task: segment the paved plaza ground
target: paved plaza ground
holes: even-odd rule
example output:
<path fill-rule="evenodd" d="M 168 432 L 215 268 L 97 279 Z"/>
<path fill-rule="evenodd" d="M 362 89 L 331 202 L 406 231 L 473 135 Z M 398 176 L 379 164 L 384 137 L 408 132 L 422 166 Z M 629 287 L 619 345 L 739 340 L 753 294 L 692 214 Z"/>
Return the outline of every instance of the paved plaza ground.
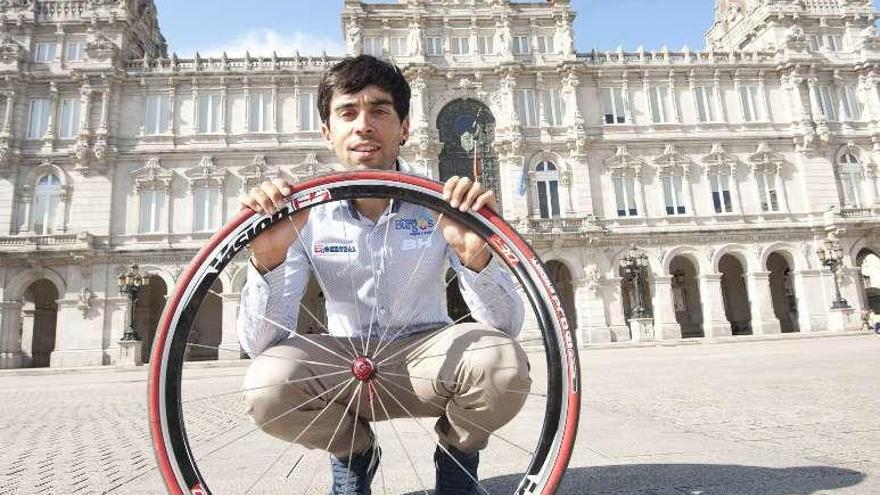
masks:
<path fill-rule="evenodd" d="M 581 355 L 585 387 L 581 429 L 569 472 L 559 493 L 680 495 L 723 494 L 880 494 L 880 336 L 852 336 L 584 350 Z M 0 495 L 101 493 L 141 474 L 112 493 L 163 493 L 149 445 L 145 404 L 146 370 L 92 370 L 57 371 L 0 371 Z M 254 474 L 270 466 L 278 451 L 256 453 L 266 442 L 247 438 L 232 451 L 220 455 L 214 468 L 219 493 L 245 493 Z M 197 441 L 211 442 L 217 430 L 236 427 L 232 418 L 240 403 L 232 396 L 214 401 L 187 423 Z M 236 387 L 246 367 L 238 364 L 192 368 L 186 387 L 194 397 Z M 392 446 L 387 448 L 383 463 L 389 493 L 421 493 L 421 485 Z M 311 489 L 302 482 L 269 484 L 250 493 L 323 493 L 318 487 L 326 470 L 326 458 L 319 458 L 313 466 L 299 467 L 300 475 L 321 472 Z M 497 458 L 484 459 L 481 472 L 490 493 L 507 493 L 514 477 L 499 470 Z M 527 420 L 504 432 L 517 440 L 535 434 Z M 432 445 L 425 439 L 424 454 L 411 461 L 429 470 Z M 417 429 L 397 433 L 419 444 Z M 524 413 L 538 421 L 541 413 L 529 410 Z M 379 436 L 393 434 L 387 428 Z"/>

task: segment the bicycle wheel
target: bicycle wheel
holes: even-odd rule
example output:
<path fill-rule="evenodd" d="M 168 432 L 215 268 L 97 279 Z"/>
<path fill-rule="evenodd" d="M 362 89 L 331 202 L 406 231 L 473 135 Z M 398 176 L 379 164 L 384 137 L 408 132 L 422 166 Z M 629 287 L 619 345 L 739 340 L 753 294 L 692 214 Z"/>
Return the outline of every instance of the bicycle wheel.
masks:
<path fill-rule="evenodd" d="M 576 435 L 580 405 L 579 367 L 575 339 L 553 284 L 530 246 L 498 215 L 487 208 L 466 214 L 450 207 L 442 198 L 442 184 L 421 177 L 393 172 L 355 171 L 316 177 L 293 187 L 286 206 L 272 217 L 243 210 L 210 239 L 191 262 L 168 301 L 155 336 L 149 380 L 149 408 L 151 435 L 159 470 L 170 493 L 267 493 L 277 490 L 289 493 L 327 493 L 318 473 L 326 471 L 326 453 L 296 450 L 298 445 L 275 442 L 235 408 L 243 391 L 234 367 L 225 389 L 206 389 L 206 372 L 185 364 L 189 349 L 206 347 L 228 351 L 238 351 L 192 341 L 192 327 L 206 298 L 219 297 L 210 289 L 223 269 L 260 233 L 299 210 L 331 202 L 370 197 L 390 198 L 417 205 L 454 219 L 480 235 L 513 275 L 537 333 L 529 344 L 533 383 L 525 407 L 511 423 L 492 433 L 481 468 L 480 490 L 484 493 L 553 494 L 566 470 Z M 426 479 L 433 480 L 433 465 L 412 452 L 414 442 L 427 442 L 433 433 L 422 418 L 390 418 L 373 424 L 384 451 L 374 490 L 388 493 L 427 492 Z M 353 407 L 350 402 L 345 412 L 358 414 Z"/>

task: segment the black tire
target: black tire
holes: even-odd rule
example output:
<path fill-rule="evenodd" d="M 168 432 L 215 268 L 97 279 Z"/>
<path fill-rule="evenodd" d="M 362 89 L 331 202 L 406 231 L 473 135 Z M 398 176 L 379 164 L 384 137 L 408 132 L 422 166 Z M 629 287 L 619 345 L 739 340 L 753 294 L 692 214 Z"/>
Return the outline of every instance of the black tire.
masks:
<path fill-rule="evenodd" d="M 540 261 L 531 248 L 501 217 L 486 207 L 475 213 L 463 213 L 450 207 L 442 198 L 442 184 L 417 176 L 390 172 L 356 171 L 317 177 L 295 186 L 286 206 L 275 215 L 268 217 L 244 210 L 219 231 L 196 256 L 180 280 L 166 307 L 155 336 L 149 380 L 149 408 L 151 433 L 159 470 L 170 493 L 211 494 L 211 480 L 204 479 L 187 435 L 182 397 L 184 362 L 191 327 L 199 307 L 222 268 L 255 237 L 268 227 L 288 217 L 297 210 L 332 201 L 369 197 L 397 198 L 441 212 L 465 224 L 483 237 L 515 276 L 531 304 L 543 341 L 547 370 L 546 403 L 542 426 L 532 460 L 516 484 L 516 494 L 552 494 L 558 486 L 570 460 L 577 430 L 580 407 L 579 369 L 575 339 L 556 292 Z"/>

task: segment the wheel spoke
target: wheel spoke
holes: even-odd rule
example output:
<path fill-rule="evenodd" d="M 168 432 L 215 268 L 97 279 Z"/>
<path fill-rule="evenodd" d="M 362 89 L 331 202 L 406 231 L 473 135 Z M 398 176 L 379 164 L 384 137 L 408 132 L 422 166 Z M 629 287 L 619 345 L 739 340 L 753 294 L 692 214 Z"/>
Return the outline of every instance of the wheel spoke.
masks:
<path fill-rule="evenodd" d="M 407 378 L 410 378 L 459 386 L 467 386 L 467 383 L 450 380 L 445 380 L 437 378 L 422 377 L 406 374 L 396 373 L 385 371 L 381 372 L 384 375 Z M 548 394 L 533 392 L 526 390 L 521 390 L 497 388 L 498 391 L 503 392 L 508 392 L 531 396 L 546 398 Z"/>
<path fill-rule="evenodd" d="M 351 269 L 344 270 L 348 272 L 348 276 L 351 288 L 351 296 L 356 302 L 358 293 L 355 285 Z M 360 310 L 360 304 L 354 304 L 357 317 L 357 323 L 359 327 L 363 324 L 363 321 Z M 349 267 L 353 266 L 357 264 L 357 259 L 352 260 L 352 254 L 354 253 L 348 252 Z M 347 222 L 342 222 L 343 232 L 343 237 L 348 241 L 347 226 Z M 361 333 L 360 338 L 361 350 L 365 349 L 364 337 Z M 370 248 L 372 254 L 371 244 L 368 241 L 367 244 Z M 336 276 L 340 276 L 338 272 Z M 357 356 L 357 351 L 354 352 Z M 350 207 L 354 207 L 352 204 Z M 350 211 L 349 214 L 351 216 Z"/>
<path fill-rule="evenodd" d="M 366 383 L 367 384 L 370 409 L 372 421 L 376 423 L 375 432 L 376 437 L 375 440 L 378 445 L 381 445 L 379 437 L 379 427 L 377 419 L 374 401 L 376 394 L 375 388 L 372 381 Z M 381 480 L 383 489 L 383 493 L 387 493 L 387 488 L 385 480 L 385 471 L 380 462 L 379 470 L 381 471 Z"/>
<path fill-rule="evenodd" d="M 418 340 L 412 344 L 405 347 L 397 351 L 391 356 L 380 361 L 380 363 L 386 361 L 392 357 L 411 349 L 423 342 L 430 339 L 435 334 L 450 329 L 472 315 L 472 311 L 469 310 L 467 313 L 437 330 L 426 331 L 426 336 L 419 338 L 425 340 Z M 382 342 L 378 347 L 372 357 L 374 359 L 378 359 L 379 354 L 390 346 L 394 339 L 402 332 L 399 330 L 392 338 Z M 491 305 L 500 298 L 509 294 L 502 293 L 497 295 L 485 305 Z M 519 286 L 513 293 L 518 293 L 522 290 Z"/>
<path fill-rule="evenodd" d="M 527 454 L 534 456 L 535 452 L 519 445 L 505 438 L 496 432 L 491 431 L 476 423 L 461 416 L 461 419 L 484 432 L 501 440 L 515 448 L 522 451 Z M 415 393 L 397 384 L 388 379 L 387 383 L 417 398 L 420 398 Z M 437 409 L 442 413 L 445 414 L 445 408 L 429 402 L 423 402 Z"/>
<path fill-rule="evenodd" d="M 406 330 L 410 328 L 412 322 L 418 315 L 417 309 L 411 309 L 405 316 L 407 317 L 404 324 L 400 326 L 393 336 L 385 341 L 392 341 L 399 335 L 403 334 Z M 462 268 L 460 269 L 467 269 L 464 265 L 467 265 L 469 262 L 488 248 L 488 243 L 485 243 L 477 252 L 472 254 L 468 259 L 464 260 Z M 460 278 L 460 271 L 454 271 L 453 276 L 444 283 L 444 290 L 447 290 L 452 282 Z M 483 275 L 486 271 L 481 271 L 476 274 L 477 279 Z M 493 299 L 492 303 L 499 298 L 497 296 Z M 425 246 L 423 250 L 428 249 Z M 469 312 L 467 316 L 471 316 Z"/>
<path fill-rule="evenodd" d="M 385 266 L 385 257 L 389 230 L 391 223 L 389 219 L 386 223 L 385 231 L 382 244 L 380 248 L 380 257 L 379 262 L 382 268 L 380 273 L 373 263 L 374 253 L 372 248 L 372 244 L 368 241 L 368 246 L 370 246 L 371 258 L 371 266 L 375 280 L 375 287 L 378 289 Z M 370 317 L 368 332 L 363 351 L 363 355 L 369 355 L 369 348 L 373 330 L 373 321 L 378 311 L 378 298 L 375 298 Z M 376 324 L 378 328 L 378 319 L 376 319 Z"/>
<path fill-rule="evenodd" d="M 321 366 L 337 368 L 348 370 L 348 366 L 339 365 L 326 362 L 322 362 L 298 359 L 297 362 Z M 186 345 L 194 347 L 233 352 L 233 350 L 222 347 L 188 342 Z M 259 356 L 277 359 L 290 360 L 290 357 L 286 356 L 281 356 L 270 354 L 271 348 L 269 350 L 259 355 Z"/>
<path fill-rule="evenodd" d="M 487 495 L 490 495 L 476 478 L 462 466 L 462 465 L 448 450 L 448 449 L 440 444 L 420 421 L 418 421 L 405 405 L 399 401 L 395 395 L 391 393 L 389 389 L 384 386 L 377 377 L 377 385 L 383 389 L 410 417 L 414 422 L 420 426 L 433 441 L 438 448 L 439 448 L 454 461 L 457 466 L 475 483 L 479 489 Z"/>
<path fill-rule="evenodd" d="M 309 377 L 297 379 L 288 379 L 284 381 L 267 385 L 243 388 L 232 391 L 205 396 L 196 397 L 181 401 L 181 404 L 184 404 L 232 395 L 234 395 L 246 392 L 259 390 L 277 387 L 295 383 L 303 382 L 342 374 L 349 373 L 349 370 L 344 370 L 323 374 L 317 375 Z"/>
<path fill-rule="evenodd" d="M 345 486 L 348 486 L 351 470 L 351 463 L 354 456 L 354 442 L 359 424 L 360 414 L 361 394 L 360 394 L 363 382 L 360 382 L 356 391 L 357 399 L 353 424 L 353 428 L 349 451 L 346 480 Z"/>
<path fill-rule="evenodd" d="M 415 276 L 427 252 L 427 249 L 423 249 L 419 257 L 406 282 L 401 290 L 405 292 L 410 289 Z M 436 232 L 439 230 L 439 223 L 445 214 L 441 213 L 436 221 L 433 229 L 427 240 L 426 245 L 430 245 Z M 391 325 L 386 325 L 379 337 L 379 341 L 383 341 Z M 395 315 L 400 302 L 399 298 L 395 303 L 391 311 L 391 315 Z M 382 249 L 386 249 L 384 245 Z"/>
<path fill-rule="evenodd" d="M 303 248 L 303 251 L 308 259 L 312 267 L 316 267 L 314 259 L 310 253 L 309 247 L 305 245 L 305 243 L 302 238 L 302 234 L 300 230 L 296 228 L 295 223 L 293 223 L 292 216 L 288 218 L 297 234 L 297 238 Z M 329 293 L 317 269 L 316 268 L 311 271 L 315 274 L 316 280 L 321 288 L 325 296 L 329 298 Z M 346 335 L 353 352 L 352 357 L 356 357 L 358 353 L 350 335 Z"/>
<path fill-rule="evenodd" d="M 342 394 L 355 379 L 353 377 L 346 382 L 342 382 L 327 390 L 322 392 L 299 405 L 288 409 L 280 414 L 234 438 L 204 454 L 197 459 L 199 461 L 206 459 L 207 457 L 249 435 L 280 419 L 331 392 L 337 388 L 343 387 L 332 400 L 328 402 L 320 412 L 306 428 L 311 427 L 315 420 L 321 416 Z M 234 428 L 221 433 L 206 441 L 200 444 L 207 444 L 234 429 Z M 302 431 L 299 436 L 290 443 L 294 443 L 302 436 Z"/>
<path fill-rule="evenodd" d="M 278 323 L 271 320 L 261 315 L 256 315 L 260 318 L 286 331 L 293 337 L 300 338 L 313 345 L 339 358 L 344 362 L 349 362 L 356 357 L 352 355 L 348 356 L 344 356 L 318 343 L 311 338 L 307 337 L 308 334 L 301 334 L 291 330 Z"/>
<path fill-rule="evenodd" d="M 411 456 L 401 436 L 393 422 L 393 421 L 381 397 L 377 392 L 374 396 L 378 399 L 380 406 L 385 413 L 388 423 L 392 429 L 413 470 L 414 473 L 420 484 L 425 495 L 429 495 L 424 482 L 419 474 Z"/>

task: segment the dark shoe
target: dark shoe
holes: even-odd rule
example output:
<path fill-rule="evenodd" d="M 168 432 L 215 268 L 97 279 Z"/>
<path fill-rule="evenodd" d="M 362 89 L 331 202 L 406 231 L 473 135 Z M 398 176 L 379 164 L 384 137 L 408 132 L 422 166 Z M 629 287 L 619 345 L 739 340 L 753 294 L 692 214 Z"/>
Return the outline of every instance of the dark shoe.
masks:
<path fill-rule="evenodd" d="M 355 455 L 348 459 L 338 459 L 331 456 L 331 466 L 332 482 L 331 495 L 371 495 L 371 483 L 379 465 L 381 457 L 381 449 L 373 439 L 366 451 Z"/>
<path fill-rule="evenodd" d="M 446 449 L 449 453 L 438 447 L 435 451 L 434 457 L 436 472 L 436 482 L 434 495 L 474 495 L 478 493 L 477 472 L 479 461 L 479 451 L 471 453 L 465 453 L 449 445 Z"/>

